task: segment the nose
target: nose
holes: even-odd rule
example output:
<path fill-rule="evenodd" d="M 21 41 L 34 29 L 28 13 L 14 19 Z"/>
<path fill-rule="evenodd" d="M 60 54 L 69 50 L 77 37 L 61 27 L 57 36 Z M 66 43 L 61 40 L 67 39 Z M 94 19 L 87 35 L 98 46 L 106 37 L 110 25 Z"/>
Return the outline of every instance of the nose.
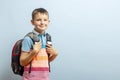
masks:
<path fill-rule="evenodd" d="M 41 25 L 45 24 L 44 23 L 43 19 L 41 22 Z"/>

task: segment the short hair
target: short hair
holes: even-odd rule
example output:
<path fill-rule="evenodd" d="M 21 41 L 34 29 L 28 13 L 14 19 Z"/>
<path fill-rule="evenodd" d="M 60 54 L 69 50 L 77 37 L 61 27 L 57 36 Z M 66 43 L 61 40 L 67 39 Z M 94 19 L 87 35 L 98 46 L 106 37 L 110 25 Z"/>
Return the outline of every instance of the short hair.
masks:
<path fill-rule="evenodd" d="M 34 16 L 38 13 L 40 13 L 48 15 L 48 19 L 49 18 L 49 14 L 47 10 L 43 8 L 37 8 L 33 10 L 32 15 L 32 19 L 34 19 Z"/>

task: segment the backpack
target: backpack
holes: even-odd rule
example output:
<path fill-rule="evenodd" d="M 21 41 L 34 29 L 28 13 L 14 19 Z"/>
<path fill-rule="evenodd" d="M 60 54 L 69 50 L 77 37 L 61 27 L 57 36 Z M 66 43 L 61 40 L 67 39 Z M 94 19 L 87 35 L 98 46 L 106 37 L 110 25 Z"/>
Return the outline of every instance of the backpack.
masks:
<path fill-rule="evenodd" d="M 12 70 L 14 74 L 22 76 L 24 71 L 24 67 L 20 65 L 20 59 L 21 51 L 22 43 L 23 39 L 21 39 L 17 41 L 16 42 L 13 47 L 12 50 L 11 60 L 11 64 Z M 25 38 L 27 36 L 31 38 L 34 44 L 34 42 L 39 42 L 39 38 L 38 37 L 35 33 L 31 32 L 29 33 L 26 35 L 25 34 Z M 47 43 L 51 42 L 51 37 L 47 32 L 46 34 L 46 38 L 47 42 L 46 40 Z M 30 63 L 29 74 L 31 71 L 31 65 Z M 50 68 L 50 64 L 49 62 L 49 66 Z M 49 55 L 48 54 L 48 56 L 49 56 Z M 50 70 L 50 69 L 49 68 L 49 70 Z"/>

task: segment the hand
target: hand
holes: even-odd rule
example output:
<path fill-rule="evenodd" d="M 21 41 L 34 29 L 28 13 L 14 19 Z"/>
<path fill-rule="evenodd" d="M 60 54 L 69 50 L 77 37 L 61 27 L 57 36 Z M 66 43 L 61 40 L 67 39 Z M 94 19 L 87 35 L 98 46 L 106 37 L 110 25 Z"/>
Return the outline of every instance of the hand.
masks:
<path fill-rule="evenodd" d="M 49 54 L 51 54 L 52 50 L 52 46 L 49 44 L 47 44 L 46 47 L 46 52 Z"/>
<path fill-rule="evenodd" d="M 54 47 L 48 44 L 47 43 L 46 51 L 49 55 L 50 53 L 50 56 L 54 55 L 57 56 L 58 52 L 57 51 Z"/>
<path fill-rule="evenodd" d="M 57 50 L 51 46 L 49 45 L 47 45 L 46 52 L 47 52 L 49 56 L 49 60 L 50 62 L 54 60 L 58 54 Z"/>
<path fill-rule="evenodd" d="M 34 54 L 38 54 L 38 53 L 41 48 L 41 42 L 35 42 L 35 44 L 33 46 L 33 52 Z"/>

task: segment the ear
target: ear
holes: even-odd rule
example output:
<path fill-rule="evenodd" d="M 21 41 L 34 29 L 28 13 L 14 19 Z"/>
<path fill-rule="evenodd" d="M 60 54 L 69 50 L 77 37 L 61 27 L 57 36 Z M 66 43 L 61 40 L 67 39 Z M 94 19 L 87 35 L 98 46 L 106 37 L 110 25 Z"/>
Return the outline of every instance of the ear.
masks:
<path fill-rule="evenodd" d="M 34 25 L 34 21 L 32 20 L 31 19 L 31 24 Z"/>
<path fill-rule="evenodd" d="M 50 20 L 48 20 L 48 23 L 50 23 Z"/>

